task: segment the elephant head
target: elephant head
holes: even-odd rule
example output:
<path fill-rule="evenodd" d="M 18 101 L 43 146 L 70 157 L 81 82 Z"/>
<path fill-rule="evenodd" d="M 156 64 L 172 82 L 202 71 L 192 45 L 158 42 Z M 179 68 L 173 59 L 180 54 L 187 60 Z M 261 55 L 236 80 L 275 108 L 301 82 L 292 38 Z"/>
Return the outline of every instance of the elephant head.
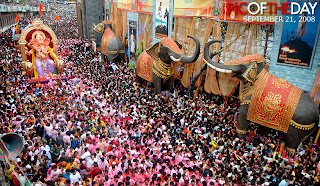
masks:
<path fill-rule="evenodd" d="M 222 42 L 218 40 L 214 40 L 207 43 L 206 44 L 204 50 L 204 59 L 206 60 L 207 64 L 210 68 L 214 69 L 219 72 L 224 73 L 231 73 L 235 74 L 232 76 L 239 78 L 243 83 L 246 87 L 250 87 L 247 85 L 253 85 L 254 83 L 257 79 L 259 73 L 260 73 L 264 68 L 267 72 L 269 67 L 265 60 L 263 56 L 259 54 L 251 55 L 246 56 L 234 61 L 225 63 L 215 63 L 212 61 L 212 57 L 218 54 L 220 52 L 213 53 L 213 54 L 209 52 L 209 48 L 213 43 L 220 42 Z"/>
<path fill-rule="evenodd" d="M 147 50 L 147 52 L 150 56 L 156 60 L 160 60 L 167 64 L 171 64 L 172 60 L 174 62 L 178 62 L 180 61 L 184 63 L 191 63 L 195 62 L 198 58 L 200 53 L 200 43 L 198 39 L 193 36 L 189 35 L 188 36 L 188 37 L 193 39 L 196 45 L 195 50 L 192 56 L 188 56 L 181 51 L 181 49 L 182 45 L 175 41 L 171 38 L 166 37 L 161 39 L 160 42 L 157 43 Z"/>

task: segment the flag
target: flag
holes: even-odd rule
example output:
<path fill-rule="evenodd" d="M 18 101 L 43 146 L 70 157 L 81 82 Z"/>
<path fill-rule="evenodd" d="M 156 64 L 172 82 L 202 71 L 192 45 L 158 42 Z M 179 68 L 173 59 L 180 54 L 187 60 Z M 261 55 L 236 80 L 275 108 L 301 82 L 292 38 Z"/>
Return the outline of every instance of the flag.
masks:
<path fill-rule="evenodd" d="M 60 19 L 60 17 L 58 15 L 54 18 L 59 21 Z"/>
<path fill-rule="evenodd" d="M 16 22 L 20 20 L 20 16 L 19 13 L 18 13 L 16 18 L 14 22 Z"/>
<path fill-rule="evenodd" d="M 39 6 L 39 13 L 43 16 L 42 12 L 43 12 L 44 9 L 41 3 Z"/>
<path fill-rule="evenodd" d="M 283 145 L 282 143 L 279 150 L 280 155 L 282 153 Z"/>

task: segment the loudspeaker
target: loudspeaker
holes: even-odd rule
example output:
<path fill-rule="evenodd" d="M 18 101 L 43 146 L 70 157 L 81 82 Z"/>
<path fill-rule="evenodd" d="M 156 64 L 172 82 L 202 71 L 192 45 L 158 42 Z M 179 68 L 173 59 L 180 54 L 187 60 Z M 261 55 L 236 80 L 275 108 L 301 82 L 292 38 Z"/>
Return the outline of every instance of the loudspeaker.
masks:
<path fill-rule="evenodd" d="M 19 155 L 23 149 L 24 143 L 23 144 L 23 139 L 20 135 L 13 133 L 9 133 L 1 135 L 0 136 L 0 149 L 1 147 L 0 156 L 0 161 L 5 161 L 5 157 L 6 155 L 8 159 L 11 160 Z"/>

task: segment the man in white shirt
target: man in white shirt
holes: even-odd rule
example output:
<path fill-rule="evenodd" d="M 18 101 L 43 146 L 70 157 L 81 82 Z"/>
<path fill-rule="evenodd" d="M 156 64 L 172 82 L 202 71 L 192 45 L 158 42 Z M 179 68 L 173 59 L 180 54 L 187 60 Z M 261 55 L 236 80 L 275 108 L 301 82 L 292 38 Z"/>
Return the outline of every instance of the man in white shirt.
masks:
<path fill-rule="evenodd" d="M 70 181 L 73 185 L 74 184 L 78 182 L 78 184 L 81 180 L 82 181 L 81 175 L 78 173 L 80 172 L 78 172 L 74 169 L 73 168 L 72 173 L 70 176 Z"/>

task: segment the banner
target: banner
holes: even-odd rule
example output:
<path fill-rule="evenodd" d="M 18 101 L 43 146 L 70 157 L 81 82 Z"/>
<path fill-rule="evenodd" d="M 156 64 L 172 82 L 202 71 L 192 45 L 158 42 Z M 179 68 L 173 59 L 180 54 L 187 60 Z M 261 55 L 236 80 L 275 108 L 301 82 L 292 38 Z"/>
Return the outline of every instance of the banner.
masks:
<path fill-rule="evenodd" d="M 169 14 L 170 0 L 156 0 L 156 15 L 155 30 L 155 34 L 157 38 L 168 37 L 169 19 Z"/>
<path fill-rule="evenodd" d="M 143 13 L 152 14 L 153 12 L 153 0 L 136 0 L 136 12 Z"/>
<path fill-rule="evenodd" d="M 195 17 L 199 16 L 204 17 L 222 19 L 223 17 L 223 0 L 215 0 L 211 1 L 207 0 L 186 0 L 182 1 L 174 1 L 174 17 Z"/>
<path fill-rule="evenodd" d="M 129 36 L 130 48 L 129 46 L 130 58 L 135 61 L 136 61 L 135 53 L 136 53 L 138 45 L 137 44 L 137 22 L 135 21 L 131 21 L 130 19 L 129 24 Z"/>
<path fill-rule="evenodd" d="M 258 13 L 254 15 L 248 14 L 250 13 L 243 14 L 240 12 L 247 12 L 248 10 L 248 6 L 246 6 L 252 2 L 254 2 L 259 5 L 266 2 L 265 0 L 245 0 L 247 1 L 241 0 L 224 0 L 224 9 L 223 7 L 224 20 L 229 21 L 242 22 L 255 23 L 274 24 L 275 22 L 279 22 L 279 16 L 274 15 L 274 8 L 272 8 L 271 13 L 270 15 L 269 12 L 269 6 L 265 6 L 265 9 L 263 10 L 263 14 Z M 282 5 L 280 5 L 280 0 L 269 0 L 268 3 L 276 3 L 278 7 Z M 250 10 L 254 12 L 258 10 L 259 7 L 255 6 L 251 6 Z M 271 6 L 274 7 L 275 5 Z"/>
<path fill-rule="evenodd" d="M 305 13 L 294 15 L 285 16 L 284 20 L 288 20 L 284 22 L 284 23 L 279 51 L 277 63 L 310 68 L 311 66 L 318 36 L 319 29 L 320 11 L 320 6 L 318 5 L 315 9 L 314 14 L 307 14 Z M 303 2 L 295 1 L 302 7 Z"/>
<path fill-rule="evenodd" d="M 117 6 L 118 4 L 118 9 L 129 11 L 135 11 L 135 0 L 118 0 Z"/>

